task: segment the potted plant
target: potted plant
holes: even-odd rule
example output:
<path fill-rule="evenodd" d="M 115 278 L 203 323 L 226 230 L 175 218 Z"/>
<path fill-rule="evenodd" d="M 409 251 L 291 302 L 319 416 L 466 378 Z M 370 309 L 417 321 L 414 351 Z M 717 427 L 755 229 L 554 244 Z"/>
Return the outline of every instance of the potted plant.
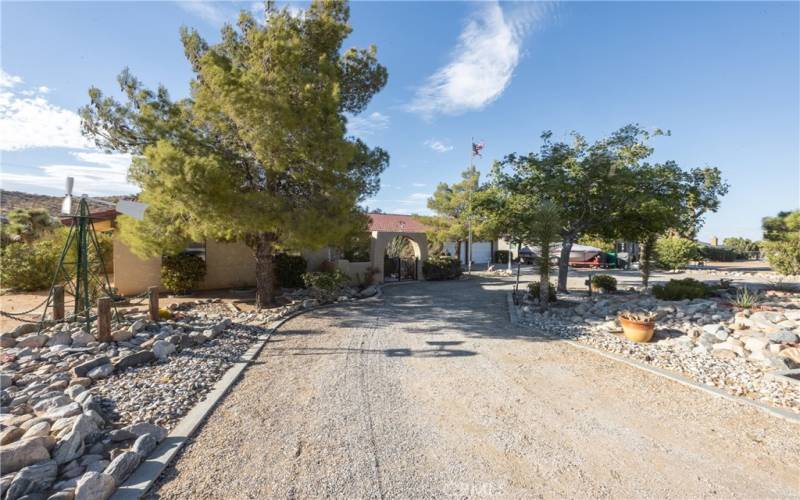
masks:
<path fill-rule="evenodd" d="M 619 316 L 619 320 L 626 338 L 638 343 L 649 342 L 654 334 L 656 319 L 656 314 L 653 312 L 640 312 L 622 311 Z"/>

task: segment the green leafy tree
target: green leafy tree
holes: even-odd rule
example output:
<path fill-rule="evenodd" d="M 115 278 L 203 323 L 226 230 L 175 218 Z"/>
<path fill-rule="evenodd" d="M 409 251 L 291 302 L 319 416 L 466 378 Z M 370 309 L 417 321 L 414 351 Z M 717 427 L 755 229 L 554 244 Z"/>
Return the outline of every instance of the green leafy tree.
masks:
<path fill-rule="evenodd" d="M 539 151 L 524 155 L 510 154 L 494 167 L 493 174 L 495 184 L 509 195 L 527 197 L 532 201 L 531 206 L 546 198 L 560 209 L 562 226 L 559 232 L 562 245 L 559 263 L 558 290 L 566 293 L 569 255 L 573 244 L 586 234 L 605 236 L 609 220 L 626 206 L 626 180 L 632 168 L 653 152 L 646 142 L 652 135 L 662 135 L 661 130 L 652 134 L 635 125 L 627 125 L 608 137 L 591 144 L 581 135 L 573 133 L 571 143 L 552 141 L 552 133 L 548 131 L 542 134 L 543 144 Z"/>
<path fill-rule="evenodd" d="M 125 69 L 118 79 L 127 102 L 121 103 L 91 87 L 89 105 L 81 109 L 83 132 L 106 150 L 133 153 L 130 178 L 142 188 L 141 200 L 150 206 L 142 223 L 123 217 L 119 223 L 123 238 L 140 256 L 179 252 L 187 241 L 208 238 L 245 241 L 252 249 L 256 260 L 257 307 L 270 304 L 274 286 L 273 258 L 277 251 L 341 243 L 367 220 L 357 204 L 379 190 L 379 175 L 388 163 L 388 153 L 345 135 L 347 116 L 360 113 L 387 81 L 387 70 L 377 61 L 375 48 L 342 50 L 342 44 L 351 31 L 347 3 L 314 1 L 302 16 L 294 16 L 268 1 L 263 25 L 243 11 L 236 26 L 223 26 L 220 43 L 209 45 L 195 30 L 181 30 L 183 47 L 195 75 L 191 83 L 191 97 L 173 102 L 163 86 L 154 91 L 147 89 Z"/>
<path fill-rule="evenodd" d="M 764 234 L 764 240 L 762 244 L 771 267 L 781 274 L 788 275 L 800 275 L 800 209 L 792 212 L 781 212 L 775 217 L 765 217 L 762 221 L 762 227 Z"/>
<path fill-rule="evenodd" d="M 737 258 L 746 258 L 752 253 L 760 251 L 758 243 L 746 238 L 736 237 L 730 237 L 723 240 L 723 245 L 736 253 Z"/>
<path fill-rule="evenodd" d="M 429 227 L 427 234 L 428 239 L 435 244 L 443 244 L 448 241 L 455 241 L 455 256 L 461 256 L 461 245 L 468 239 L 469 227 L 471 218 L 473 239 L 483 239 L 491 236 L 482 222 L 475 207 L 480 203 L 479 199 L 481 195 L 480 172 L 473 166 L 461 173 L 462 181 L 450 185 L 441 182 L 427 202 L 427 207 L 437 215 L 420 217 L 421 221 Z"/>
<path fill-rule="evenodd" d="M 686 268 L 690 261 L 697 258 L 699 254 L 699 248 L 696 242 L 692 240 L 676 236 L 660 237 L 656 242 L 655 247 L 656 257 L 659 265 L 667 269 L 674 270 Z"/>

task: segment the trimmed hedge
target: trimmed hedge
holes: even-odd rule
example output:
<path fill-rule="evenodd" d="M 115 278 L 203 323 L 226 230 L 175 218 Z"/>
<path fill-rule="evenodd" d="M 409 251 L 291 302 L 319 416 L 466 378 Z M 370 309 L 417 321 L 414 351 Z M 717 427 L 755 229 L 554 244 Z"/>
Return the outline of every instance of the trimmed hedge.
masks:
<path fill-rule="evenodd" d="M 443 280 L 456 279 L 460 277 L 462 273 L 460 260 L 458 258 L 446 256 L 437 256 L 430 258 L 423 262 L 423 273 L 426 280 Z"/>
<path fill-rule="evenodd" d="M 652 292 L 655 297 L 662 300 L 676 301 L 681 300 L 703 298 L 709 297 L 712 293 L 712 287 L 692 278 L 686 278 L 678 280 L 671 280 L 664 285 L 656 285 L 652 288 Z"/>
<path fill-rule="evenodd" d="M 206 264 L 203 259 L 195 255 L 184 253 L 171 256 L 165 256 L 162 258 L 161 271 L 161 279 L 162 283 L 166 289 L 173 293 L 186 293 L 195 289 L 205 276 L 206 272 Z"/>
<path fill-rule="evenodd" d="M 300 255 L 293 255 L 282 253 L 276 255 L 274 259 L 274 271 L 279 286 L 286 288 L 301 288 L 304 286 L 303 275 L 307 269 L 307 261 Z"/>

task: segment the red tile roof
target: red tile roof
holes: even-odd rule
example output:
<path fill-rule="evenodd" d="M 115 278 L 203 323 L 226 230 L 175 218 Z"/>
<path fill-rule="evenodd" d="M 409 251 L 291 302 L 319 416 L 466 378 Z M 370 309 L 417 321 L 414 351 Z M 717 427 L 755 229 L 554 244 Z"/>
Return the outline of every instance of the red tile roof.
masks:
<path fill-rule="evenodd" d="M 369 214 L 371 219 L 369 227 L 370 231 L 398 232 L 415 233 L 424 233 L 427 228 L 424 224 L 417 220 L 412 215 L 373 213 Z"/>

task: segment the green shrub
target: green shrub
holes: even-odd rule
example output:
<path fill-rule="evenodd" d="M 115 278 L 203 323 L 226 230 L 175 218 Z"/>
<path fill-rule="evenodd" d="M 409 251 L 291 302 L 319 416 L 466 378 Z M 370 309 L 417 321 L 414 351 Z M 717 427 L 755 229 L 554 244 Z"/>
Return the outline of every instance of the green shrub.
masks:
<path fill-rule="evenodd" d="M 691 260 L 695 259 L 699 255 L 698 246 L 694 241 L 688 239 L 676 237 L 667 237 L 659 239 L 656 243 L 655 250 L 657 263 L 663 268 L 675 270 L 685 268 Z"/>
<path fill-rule="evenodd" d="M 57 267 L 63 244 L 55 239 L 43 239 L 30 244 L 22 243 L 12 243 L 2 248 L 2 262 L 0 266 L 0 287 L 28 291 L 46 289 L 51 286 L 53 277 Z"/>
<path fill-rule="evenodd" d="M 332 273 L 338 269 L 335 263 L 329 260 L 325 260 L 320 263 L 317 270 L 318 272 L 327 273 Z"/>
<path fill-rule="evenodd" d="M 769 263 L 773 270 L 782 275 L 796 275 L 800 274 L 800 238 L 791 238 L 784 241 L 770 241 L 761 243 L 764 249 Z"/>
<path fill-rule="evenodd" d="M 286 288 L 299 288 L 304 286 L 303 275 L 306 272 L 307 264 L 306 260 L 300 255 L 291 255 L 284 253 L 276 255 L 274 259 L 274 271 L 279 286 Z"/>
<path fill-rule="evenodd" d="M 509 259 L 510 254 L 510 250 L 496 250 L 495 252 L 494 259 L 496 263 L 507 264 Z"/>
<path fill-rule="evenodd" d="M 186 293 L 195 289 L 205 276 L 206 272 L 206 264 L 204 260 L 195 255 L 182 253 L 172 256 L 165 256 L 162 258 L 161 271 L 161 281 L 165 288 L 171 292 L 176 293 Z"/>
<path fill-rule="evenodd" d="M 422 265 L 423 274 L 426 280 L 443 280 L 456 279 L 460 277 L 462 273 L 460 260 L 454 257 L 446 256 L 435 256 L 427 259 Z"/>
<path fill-rule="evenodd" d="M 617 280 L 613 276 L 604 274 L 597 274 L 592 277 L 591 282 L 594 287 L 610 292 L 617 290 Z"/>
<path fill-rule="evenodd" d="M 691 278 L 676 280 L 671 280 L 664 285 L 656 285 L 652 288 L 652 292 L 655 297 L 662 300 L 670 300 L 674 301 L 688 299 L 706 298 L 712 293 L 711 287 L 701 282 Z"/>
<path fill-rule="evenodd" d="M 737 252 L 732 249 L 721 247 L 699 247 L 699 256 L 706 261 L 727 262 L 734 261 L 741 257 Z"/>
<path fill-rule="evenodd" d="M 306 287 L 311 289 L 319 295 L 329 297 L 333 295 L 350 280 L 344 272 L 337 268 L 333 272 L 307 272 L 302 275 L 302 279 Z"/>
<path fill-rule="evenodd" d="M 538 300 L 540 296 L 540 281 L 533 281 L 527 285 L 529 295 L 533 298 Z M 556 294 L 556 290 L 552 283 L 548 283 L 548 302 L 555 302 L 557 298 Z"/>

